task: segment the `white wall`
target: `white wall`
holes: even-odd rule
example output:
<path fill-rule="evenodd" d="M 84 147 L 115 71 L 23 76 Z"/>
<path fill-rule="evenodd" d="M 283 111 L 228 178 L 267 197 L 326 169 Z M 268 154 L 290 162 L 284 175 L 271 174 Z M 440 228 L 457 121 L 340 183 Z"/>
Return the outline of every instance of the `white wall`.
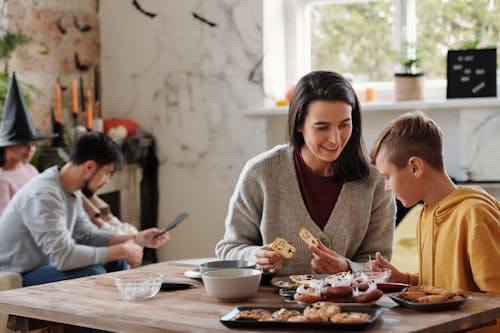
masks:
<path fill-rule="evenodd" d="M 186 211 L 191 215 L 189 219 L 171 232 L 172 240 L 159 250 L 160 260 L 214 256 L 214 244 L 223 237 L 225 216 L 229 199 L 240 171 L 246 160 L 265 149 L 265 125 L 263 121 L 249 120 L 242 115 L 245 107 L 262 104 L 263 98 L 261 79 L 262 74 L 259 65 L 251 80 L 249 75 L 262 57 L 262 1 L 246 0 L 222 0 L 218 1 L 178 0 L 173 1 L 145 0 L 139 2 L 144 10 L 158 14 L 154 19 L 142 14 L 132 5 L 132 1 L 107 0 L 100 3 L 102 85 L 103 91 L 103 114 L 105 118 L 117 117 L 134 119 L 144 131 L 152 133 L 157 140 L 157 153 L 160 161 L 159 176 L 160 201 L 158 225 L 162 226 L 181 211 Z M 193 17 L 193 12 L 218 25 L 213 28 Z"/>

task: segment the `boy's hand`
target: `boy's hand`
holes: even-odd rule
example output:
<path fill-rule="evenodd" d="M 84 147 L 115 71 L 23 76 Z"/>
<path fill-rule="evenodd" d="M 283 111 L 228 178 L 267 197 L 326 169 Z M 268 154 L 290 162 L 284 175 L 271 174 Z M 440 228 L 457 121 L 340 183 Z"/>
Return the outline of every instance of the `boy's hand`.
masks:
<path fill-rule="evenodd" d="M 407 273 L 401 272 L 394 266 L 390 264 L 387 260 L 384 259 L 380 252 L 376 252 L 375 256 L 375 260 L 371 261 L 371 269 L 376 271 L 383 268 L 387 268 L 391 270 L 391 274 L 388 281 L 390 282 L 403 283 L 409 283 L 409 277 Z M 367 263 L 367 266 L 370 267 L 370 263 Z"/>
<path fill-rule="evenodd" d="M 311 260 L 311 264 L 313 273 L 320 274 L 334 274 L 340 272 L 344 272 L 349 270 L 349 265 L 347 259 L 337 253 L 333 250 L 328 248 L 322 244 L 322 242 L 318 240 L 319 243 L 317 247 L 309 246 L 309 250 L 313 253 L 313 259 Z"/>

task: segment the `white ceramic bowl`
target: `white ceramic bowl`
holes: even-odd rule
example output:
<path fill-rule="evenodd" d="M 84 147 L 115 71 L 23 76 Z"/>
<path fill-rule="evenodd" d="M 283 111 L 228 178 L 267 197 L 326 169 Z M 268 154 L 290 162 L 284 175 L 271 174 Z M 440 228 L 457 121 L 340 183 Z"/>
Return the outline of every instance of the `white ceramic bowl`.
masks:
<path fill-rule="evenodd" d="M 240 260 L 218 260 L 216 261 L 212 261 L 203 263 L 199 265 L 199 269 L 202 274 L 208 271 L 216 270 L 220 269 L 241 268 L 249 268 L 253 269 L 257 267 L 254 261 Z"/>
<path fill-rule="evenodd" d="M 160 290 L 164 275 L 161 273 L 150 271 L 145 271 L 140 270 L 136 271 L 122 273 L 114 277 L 115 284 L 119 291 L 121 297 L 131 300 L 139 300 L 148 299 L 154 297 L 158 292 Z"/>
<path fill-rule="evenodd" d="M 261 270 L 240 268 L 238 269 L 222 269 L 209 271 L 202 274 L 202 278 L 207 295 L 223 301 L 242 301 L 254 297 L 258 290 L 262 274 Z"/>

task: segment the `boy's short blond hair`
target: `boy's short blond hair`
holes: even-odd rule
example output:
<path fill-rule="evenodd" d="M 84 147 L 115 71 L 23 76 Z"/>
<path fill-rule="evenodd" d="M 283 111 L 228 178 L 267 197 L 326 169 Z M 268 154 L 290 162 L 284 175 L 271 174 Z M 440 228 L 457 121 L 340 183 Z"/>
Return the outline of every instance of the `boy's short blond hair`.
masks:
<path fill-rule="evenodd" d="M 402 115 L 390 122 L 379 135 L 374 144 L 370 154 L 371 162 L 375 164 L 376 159 L 381 150 L 386 150 L 388 157 L 388 162 L 393 164 L 400 168 L 405 167 L 408 163 L 409 158 L 413 156 L 421 158 L 427 162 L 432 167 L 439 170 L 444 170 L 442 147 L 442 133 L 438 125 L 421 111 L 414 111 Z"/>

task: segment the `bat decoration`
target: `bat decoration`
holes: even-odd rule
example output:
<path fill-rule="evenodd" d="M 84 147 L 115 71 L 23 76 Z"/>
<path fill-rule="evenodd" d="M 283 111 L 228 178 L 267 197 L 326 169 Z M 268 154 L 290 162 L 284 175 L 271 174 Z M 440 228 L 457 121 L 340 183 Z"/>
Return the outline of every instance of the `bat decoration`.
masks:
<path fill-rule="evenodd" d="M 62 34 L 66 34 L 66 30 L 62 25 L 62 17 L 60 17 L 57 21 L 56 23 L 58 28 L 61 33 Z"/>
<path fill-rule="evenodd" d="M 74 26 L 81 32 L 87 32 L 91 30 L 92 30 L 91 26 L 87 24 L 80 25 L 77 20 L 76 16 L 73 16 Z"/>
<path fill-rule="evenodd" d="M 75 67 L 80 71 L 87 71 L 93 65 L 85 65 L 80 62 L 79 58 L 78 53 L 75 52 L 75 56 L 74 59 L 75 63 Z"/>
<path fill-rule="evenodd" d="M 133 0 L 133 2 L 132 2 L 134 6 L 138 10 L 145 15 L 151 18 L 153 18 L 157 16 L 157 14 L 155 13 L 150 12 L 143 9 L 139 3 L 138 0 Z"/>
<path fill-rule="evenodd" d="M 210 26 L 211 27 L 217 27 L 217 24 L 208 20 L 193 12 L 190 14 L 192 14 L 194 18 L 199 20 L 204 23 Z"/>
<path fill-rule="evenodd" d="M 250 72 L 248 78 L 249 82 L 259 84 L 263 82 L 262 76 L 261 73 L 258 73 L 258 69 L 261 67 L 263 60 L 263 55 L 259 60 L 254 66 Z"/>

